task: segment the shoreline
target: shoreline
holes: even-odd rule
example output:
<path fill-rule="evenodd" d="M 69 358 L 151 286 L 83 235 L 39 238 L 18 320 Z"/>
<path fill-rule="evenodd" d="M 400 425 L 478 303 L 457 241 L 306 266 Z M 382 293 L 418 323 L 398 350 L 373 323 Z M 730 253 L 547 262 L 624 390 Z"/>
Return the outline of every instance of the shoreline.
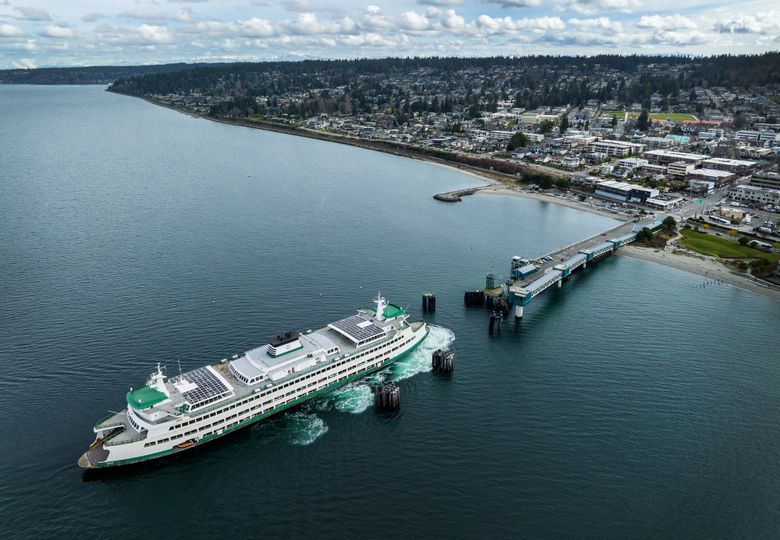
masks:
<path fill-rule="evenodd" d="M 598 209 L 580 202 L 564 199 L 547 194 L 521 191 L 512 187 L 500 184 L 494 184 L 480 189 L 476 194 L 498 195 L 519 197 L 556 204 L 570 208 L 625 222 L 630 221 L 632 218 L 623 214 L 610 212 L 606 210 Z"/>
<path fill-rule="evenodd" d="M 409 148 L 404 148 L 401 143 L 385 144 L 381 141 L 364 140 L 346 136 L 329 134 L 301 128 L 239 120 L 216 118 L 190 111 L 143 96 L 126 96 L 140 98 L 148 103 L 166 108 L 191 117 L 229 125 L 262 130 L 338 143 L 413 159 L 447 168 L 485 183 L 481 186 L 476 186 L 475 194 L 499 195 L 519 197 L 551 203 L 621 221 L 630 221 L 630 217 L 625 215 L 595 208 L 577 201 L 568 200 L 542 193 L 534 193 L 521 191 L 515 188 L 516 177 L 505 173 L 485 170 L 468 164 L 444 159 Z M 703 256 L 690 256 L 629 245 L 622 248 L 618 253 L 627 256 L 663 265 L 715 280 L 719 280 L 730 285 L 780 300 L 780 290 L 761 284 L 746 276 L 735 273 L 719 263 Z"/>
<path fill-rule="evenodd" d="M 776 300 L 780 301 L 780 289 L 765 285 L 745 275 L 736 273 L 732 271 L 712 258 L 701 255 L 691 256 L 670 251 L 627 245 L 620 249 L 617 254 L 634 258 L 689 272 L 706 278 L 710 280 L 718 280 L 738 288 L 767 296 Z"/>

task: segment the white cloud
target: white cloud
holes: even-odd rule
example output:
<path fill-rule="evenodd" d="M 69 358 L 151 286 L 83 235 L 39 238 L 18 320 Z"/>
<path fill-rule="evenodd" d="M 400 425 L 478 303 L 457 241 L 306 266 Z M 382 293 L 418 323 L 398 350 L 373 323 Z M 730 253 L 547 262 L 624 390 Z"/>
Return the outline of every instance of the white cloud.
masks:
<path fill-rule="evenodd" d="M 48 25 L 39 32 L 39 35 L 46 37 L 57 38 L 70 38 L 74 36 L 74 32 L 73 29 L 66 25 L 56 24 Z"/>
<path fill-rule="evenodd" d="M 641 16 L 637 24 L 639 28 L 658 30 L 669 30 L 692 29 L 697 28 L 697 24 L 687 17 L 682 15 L 673 15 L 665 16 L 654 15 L 650 16 Z"/>
<path fill-rule="evenodd" d="M 17 13 L 14 18 L 23 20 L 36 21 L 47 21 L 52 20 L 51 16 L 45 9 L 27 6 L 17 6 L 13 8 Z"/>
<path fill-rule="evenodd" d="M 303 13 L 312 11 L 309 0 L 281 0 L 280 3 L 285 10 L 296 12 L 303 12 Z"/>
<path fill-rule="evenodd" d="M 352 47 L 360 47 L 364 46 L 379 47 L 390 47 L 396 45 L 396 42 L 385 37 L 380 34 L 372 32 L 345 36 L 341 38 L 340 42 L 345 45 Z"/>
<path fill-rule="evenodd" d="M 398 26 L 403 29 L 413 31 L 422 31 L 430 29 L 430 21 L 426 16 L 413 11 L 407 11 L 402 13 L 398 20 Z"/>
<path fill-rule="evenodd" d="M 92 12 L 94 13 L 89 13 L 81 17 L 81 21 L 91 23 L 103 18 L 106 18 L 106 15 L 99 13 L 98 13 Z"/>
<path fill-rule="evenodd" d="M 185 6 L 177 10 L 173 15 L 173 19 L 179 22 L 186 23 L 192 22 L 192 17 L 193 13 L 191 8 Z"/>
<path fill-rule="evenodd" d="M 115 45 L 131 45 L 140 46 L 169 44 L 173 42 L 173 38 L 166 27 L 162 25 L 142 24 L 140 26 L 110 25 L 102 25 L 94 29 L 94 32 L 99 41 Z"/>
<path fill-rule="evenodd" d="M 14 67 L 21 69 L 33 69 L 37 68 L 36 62 L 32 59 L 26 58 L 22 58 L 17 62 L 13 62 Z"/>
<path fill-rule="evenodd" d="M 137 8 L 132 10 L 122 12 L 117 16 L 124 18 L 151 21 L 161 21 L 166 19 L 166 16 L 160 11 L 141 8 Z"/>
<path fill-rule="evenodd" d="M 536 7 L 540 6 L 540 0 L 483 0 L 489 3 L 496 4 L 505 9 L 517 8 Z"/>
<path fill-rule="evenodd" d="M 612 32 L 623 32 L 622 23 L 614 21 L 607 17 L 599 17 L 597 18 L 582 19 L 574 18 L 568 19 L 566 22 L 582 30 L 594 32 L 598 32 L 604 30 L 608 30 Z"/>
<path fill-rule="evenodd" d="M 361 26 L 366 29 L 373 30 L 386 30 L 394 27 L 394 24 L 390 18 L 384 14 L 381 8 L 375 5 L 368 5 L 365 9 L 364 13 L 361 19 Z"/>
<path fill-rule="evenodd" d="M 571 10 L 586 15 L 592 15 L 604 11 L 612 11 L 631 12 L 642 6 L 642 0 L 569 0 L 560 6 L 562 9 Z"/>
<path fill-rule="evenodd" d="M 299 35 L 332 34 L 350 34 L 356 32 L 357 26 L 353 19 L 347 16 L 340 18 L 342 19 L 320 22 L 314 13 L 308 13 L 302 13 L 294 20 L 288 20 L 281 23 L 291 34 Z"/>
<path fill-rule="evenodd" d="M 653 34 L 649 41 L 655 44 L 679 46 L 683 46 L 700 45 L 708 43 L 707 37 L 704 33 L 697 31 L 678 31 L 659 31 Z"/>
<path fill-rule="evenodd" d="M 453 6 L 459 6 L 465 4 L 465 0 L 418 0 L 418 3 L 425 5 L 434 6 L 444 7 Z"/>
<path fill-rule="evenodd" d="M 766 13 L 757 13 L 755 16 L 742 14 L 734 15 L 716 22 L 715 26 L 715 30 L 720 33 L 743 34 L 755 33 L 758 34 L 767 32 L 780 30 L 780 13 L 773 10 Z"/>
<path fill-rule="evenodd" d="M 267 37 L 274 34 L 274 30 L 270 22 L 266 19 L 254 18 L 253 18 L 235 23 L 238 34 L 245 37 Z"/>
<path fill-rule="evenodd" d="M 21 37 L 26 35 L 25 31 L 21 28 L 10 24 L 0 23 L 0 38 L 5 37 Z"/>
<path fill-rule="evenodd" d="M 562 19 L 558 17 L 545 17 L 514 19 L 508 16 L 499 18 L 494 18 L 487 15 L 480 15 L 475 21 L 474 25 L 479 32 L 485 34 L 491 34 L 514 33 L 521 31 L 535 31 L 540 32 L 550 30 L 562 30 L 566 26 Z"/>

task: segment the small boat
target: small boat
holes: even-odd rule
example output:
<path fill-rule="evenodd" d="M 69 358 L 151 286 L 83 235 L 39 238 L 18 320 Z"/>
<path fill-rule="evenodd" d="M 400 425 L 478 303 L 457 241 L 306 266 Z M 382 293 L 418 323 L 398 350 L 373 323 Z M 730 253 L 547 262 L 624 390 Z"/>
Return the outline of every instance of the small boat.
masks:
<path fill-rule="evenodd" d="M 191 446 L 195 445 L 195 441 L 194 439 L 190 439 L 190 440 L 185 441 L 176 445 L 177 448 L 182 448 L 182 449 L 191 447 Z"/>

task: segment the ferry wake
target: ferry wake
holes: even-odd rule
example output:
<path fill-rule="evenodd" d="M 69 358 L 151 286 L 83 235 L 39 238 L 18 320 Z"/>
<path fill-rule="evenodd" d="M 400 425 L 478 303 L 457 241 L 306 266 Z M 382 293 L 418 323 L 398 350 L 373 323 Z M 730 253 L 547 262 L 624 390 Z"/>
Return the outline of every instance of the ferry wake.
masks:
<path fill-rule="evenodd" d="M 159 365 L 144 386 L 128 391 L 126 408 L 99 421 L 94 428 L 96 439 L 78 461 L 80 467 L 90 469 L 130 464 L 162 457 L 187 450 L 261 420 L 382 368 L 414 349 L 427 337 L 429 329 L 424 321 L 409 322 L 407 311 L 378 295 L 374 302 L 377 308 L 359 310 L 356 314 L 334 322 L 321 329 L 300 333 L 289 331 L 272 337 L 267 344 L 212 365 L 205 366 L 168 379 Z"/>

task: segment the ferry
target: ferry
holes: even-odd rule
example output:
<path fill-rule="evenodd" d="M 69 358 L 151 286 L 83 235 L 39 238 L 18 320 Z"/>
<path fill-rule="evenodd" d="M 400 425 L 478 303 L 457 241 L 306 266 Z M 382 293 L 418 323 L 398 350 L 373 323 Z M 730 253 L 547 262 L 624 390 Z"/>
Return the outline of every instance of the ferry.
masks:
<path fill-rule="evenodd" d="M 405 309 L 388 302 L 379 294 L 375 300 L 376 308 L 359 310 L 355 314 L 329 324 L 318 330 L 302 332 L 288 331 L 272 337 L 266 344 L 239 355 L 169 378 L 159 364 L 144 386 L 130 390 L 126 396 L 127 407 L 98 421 L 93 429 L 97 437 L 77 462 L 84 469 L 106 468 L 151 460 L 185 451 L 252 424 L 385 367 L 416 348 L 427 337 L 429 330 L 424 321 L 411 322 Z"/>

